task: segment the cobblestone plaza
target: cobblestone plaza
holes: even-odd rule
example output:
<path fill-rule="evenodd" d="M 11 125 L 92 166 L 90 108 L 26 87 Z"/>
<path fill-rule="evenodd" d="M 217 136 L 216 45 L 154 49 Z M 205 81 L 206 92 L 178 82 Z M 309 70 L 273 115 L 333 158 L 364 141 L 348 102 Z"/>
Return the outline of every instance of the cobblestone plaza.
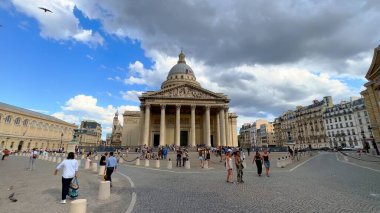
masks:
<path fill-rule="evenodd" d="M 209 169 L 201 169 L 195 158 L 191 161 L 191 169 L 180 168 L 166 169 L 166 161 L 161 161 L 161 167 L 156 169 L 152 160 L 149 167 L 145 167 L 143 161 L 141 166 L 136 166 L 133 160 L 137 154 L 130 154 L 126 159 L 132 161 L 122 163 L 113 177 L 114 186 L 111 190 L 111 198 L 107 201 L 97 201 L 98 185 L 101 178 L 89 170 L 83 170 L 83 161 L 79 171 L 80 191 L 79 198 L 85 198 L 88 202 L 87 212 L 257 212 L 380 212 L 380 186 L 379 182 L 380 170 L 379 159 L 371 156 L 362 156 L 361 160 L 356 159 L 356 153 L 351 153 L 347 156 L 332 152 L 315 153 L 310 157 L 306 157 L 284 168 L 277 168 L 275 158 L 280 154 L 272 154 L 272 171 L 270 177 L 257 177 L 256 169 L 247 158 L 247 167 L 244 171 L 244 184 L 229 184 L 225 182 L 226 174 L 223 163 L 219 162 L 219 158 L 212 156 Z M 12 156 L 0 164 L 2 169 L 8 171 L 6 175 L 2 175 L 2 179 L 0 187 L 0 205 L 9 212 L 68 212 L 69 204 L 65 205 L 59 204 L 60 188 L 60 177 L 52 175 L 56 163 L 42 160 L 37 161 L 36 170 L 30 172 L 25 169 L 28 162 L 28 157 Z M 15 198 L 19 200 L 13 204 L 7 197 L 11 192 L 15 192 Z M 234 178 L 236 181 L 236 174 L 234 170 Z"/>

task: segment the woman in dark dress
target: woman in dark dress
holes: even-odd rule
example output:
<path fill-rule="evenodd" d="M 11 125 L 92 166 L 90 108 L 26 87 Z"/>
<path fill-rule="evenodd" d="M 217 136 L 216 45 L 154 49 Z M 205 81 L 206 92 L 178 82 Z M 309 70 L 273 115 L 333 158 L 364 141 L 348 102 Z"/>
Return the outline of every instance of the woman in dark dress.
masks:
<path fill-rule="evenodd" d="M 262 165 L 263 163 L 262 158 L 259 152 L 257 150 L 256 153 L 254 157 L 253 162 L 255 162 L 256 163 L 258 176 L 261 176 L 262 172 Z"/>

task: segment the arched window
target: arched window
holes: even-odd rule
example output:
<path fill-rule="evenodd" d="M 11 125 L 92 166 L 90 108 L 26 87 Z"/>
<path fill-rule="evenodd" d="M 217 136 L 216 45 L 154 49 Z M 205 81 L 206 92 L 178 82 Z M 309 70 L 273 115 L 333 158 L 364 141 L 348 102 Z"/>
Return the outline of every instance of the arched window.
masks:
<path fill-rule="evenodd" d="M 181 79 L 184 79 L 183 75 L 181 75 Z"/>
<path fill-rule="evenodd" d="M 15 120 L 15 125 L 20 125 L 21 121 L 21 118 L 19 117 L 18 116 Z"/>
<path fill-rule="evenodd" d="M 5 118 L 5 123 L 9 124 L 10 122 L 11 124 L 12 117 L 13 116 L 9 115 Z"/>
<path fill-rule="evenodd" d="M 24 127 L 25 126 L 29 126 L 28 125 L 29 120 L 27 119 L 26 118 L 23 122 Z"/>

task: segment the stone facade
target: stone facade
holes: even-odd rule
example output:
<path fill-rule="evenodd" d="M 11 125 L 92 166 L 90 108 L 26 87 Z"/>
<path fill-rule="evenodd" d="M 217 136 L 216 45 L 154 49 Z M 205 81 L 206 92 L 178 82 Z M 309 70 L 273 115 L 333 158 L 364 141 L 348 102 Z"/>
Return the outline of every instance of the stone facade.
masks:
<path fill-rule="evenodd" d="M 101 144 L 101 139 L 102 129 L 101 124 L 96 122 L 97 121 L 89 120 L 85 120 L 81 122 L 81 124 L 80 129 L 76 130 L 75 129 L 75 134 L 80 146 L 97 146 Z"/>
<path fill-rule="evenodd" d="M 245 147 L 269 147 L 267 146 L 273 147 L 278 146 L 278 145 L 274 139 L 274 134 L 273 123 L 271 123 L 266 120 L 262 119 L 259 119 L 252 123 L 244 123 L 240 129 L 240 146 Z"/>
<path fill-rule="evenodd" d="M 301 148 L 301 149 L 310 147 L 314 148 L 318 148 L 329 147 L 329 144 L 327 140 L 325 129 L 322 116 L 327 107 L 332 107 L 333 105 L 332 99 L 329 95 L 320 101 L 314 99 L 313 104 L 304 107 L 298 106 L 296 110 L 290 110 L 286 112 L 281 116 L 275 119 L 274 124 L 275 133 L 274 137 L 275 141 L 283 146 L 290 146 L 296 148 Z"/>
<path fill-rule="evenodd" d="M 374 140 L 370 141 L 371 145 L 379 147 L 380 145 L 380 45 L 374 51 L 372 62 L 368 71 L 365 77 L 368 81 L 365 85 L 365 90 L 360 93 L 364 97 L 366 109 L 367 109 L 371 124 L 373 135 Z"/>
<path fill-rule="evenodd" d="M 161 89 L 157 91 L 149 91 L 144 93 L 139 97 L 141 104 L 141 111 L 127 111 L 123 114 L 124 118 L 124 123 L 122 137 L 122 145 L 142 145 L 159 146 L 173 144 L 179 146 L 194 146 L 198 145 L 215 146 L 222 145 L 237 146 L 237 114 L 228 112 L 229 100 L 226 95 L 212 92 L 201 87 L 197 81 L 193 71 L 186 63 L 185 59 L 185 55 L 181 52 L 178 63 L 170 70 L 166 80 L 162 84 Z"/>
<path fill-rule="evenodd" d="M 332 107 L 327 108 L 323 115 L 326 132 L 328 139 L 330 148 L 337 147 L 352 147 L 362 148 L 366 138 L 371 138 L 372 136 L 371 125 L 369 119 L 368 114 L 365 107 L 363 98 L 351 98 L 351 101 L 344 101 Z"/>
<path fill-rule="evenodd" d="M 62 148 L 67 149 L 67 143 L 72 140 L 76 124 L 71 124 L 51 116 L 25 109 L 3 103 L 0 103 L 0 147 L 12 150 L 26 150 L 34 148 L 50 149 L 55 150 Z"/>

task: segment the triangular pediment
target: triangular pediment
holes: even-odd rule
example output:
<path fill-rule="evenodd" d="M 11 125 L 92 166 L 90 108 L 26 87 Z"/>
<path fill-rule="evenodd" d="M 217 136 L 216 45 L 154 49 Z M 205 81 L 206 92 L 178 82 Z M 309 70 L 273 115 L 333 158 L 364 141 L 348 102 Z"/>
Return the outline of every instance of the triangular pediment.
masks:
<path fill-rule="evenodd" d="M 371 65 L 365 77 L 369 80 L 371 80 L 373 75 L 374 77 L 375 75 L 375 73 L 380 71 L 380 46 L 376 47 L 378 48 L 375 48 L 373 57 Z"/>
<path fill-rule="evenodd" d="M 145 97 L 154 98 L 154 97 L 161 98 L 174 98 L 195 99 L 226 99 L 225 95 L 218 94 L 205 89 L 187 84 L 182 84 L 177 86 L 160 90 L 149 94 L 145 95 Z"/>

